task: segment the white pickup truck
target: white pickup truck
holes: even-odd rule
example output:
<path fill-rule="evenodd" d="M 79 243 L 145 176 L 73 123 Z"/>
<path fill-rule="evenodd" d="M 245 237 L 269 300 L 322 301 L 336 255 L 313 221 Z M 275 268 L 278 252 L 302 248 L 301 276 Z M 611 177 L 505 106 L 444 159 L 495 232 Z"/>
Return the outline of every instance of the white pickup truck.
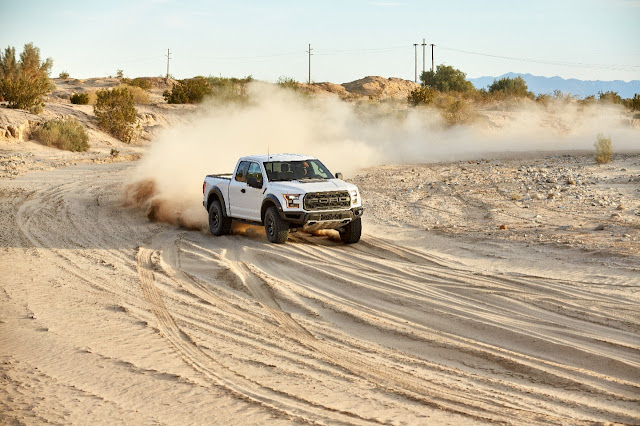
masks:
<path fill-rule="evenodd" d="M 290 229 L 300 229 L 307 232 L 323 229 L 338 229 L 342 241 L 347 244 L 359 242 L 361 235 L 361 220 L 363 209 L 360 195 L 357 186 L 343 181 L 340 172 L 334 176 L 317 158 L 296 154 L 269 155 L 249 156 L 240 158 L 233 174 L 206 175 L 203 185 L 203 205 L 208 212 L 210 232 L 217 236 L 226 234 L 230 232 L 232 220 L 263 224 L 269 241 L 276 243 L 285 243 Z"/>

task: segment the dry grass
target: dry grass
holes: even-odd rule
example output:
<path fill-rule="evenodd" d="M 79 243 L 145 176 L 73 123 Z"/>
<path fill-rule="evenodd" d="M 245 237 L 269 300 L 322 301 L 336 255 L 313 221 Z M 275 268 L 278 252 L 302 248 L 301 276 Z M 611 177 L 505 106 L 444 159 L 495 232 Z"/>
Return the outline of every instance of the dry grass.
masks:
<path fill-rule="evenodd" d="M 613 152 L 612 143 L 610 137 L 606 137 L 602 134 L 598 134 L 596 140 L 594 144 L 596 150 L 595 161 L 599 164 L 610 163 Z"/>
<path fill-rule="evenodd" d="M 47 146 L 54 146 L 60 149 L 72 151 L 85 151 L 89 149 L 88 136 L 83 125 L 73 118 L 67 119 L 56 119 L 47 121 L 41 126 L 34 130 L 32 137 Z"/>

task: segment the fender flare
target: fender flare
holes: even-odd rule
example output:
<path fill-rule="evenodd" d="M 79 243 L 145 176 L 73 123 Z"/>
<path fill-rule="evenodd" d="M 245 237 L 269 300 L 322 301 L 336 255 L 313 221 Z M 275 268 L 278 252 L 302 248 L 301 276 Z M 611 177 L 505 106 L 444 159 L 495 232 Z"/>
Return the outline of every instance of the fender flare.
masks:
<path fill-rule="evenodd" d="M 218 187 L 214 187 L 209 193 L 207 199 L 207 211 L 209 211 L 209 209 L 214 199 L 216 198 L 220 201 L 224 214 L 227 215 L 227 211 L 225 199 L 221 191 Z"/>
<path fill-rule="evenodd" d="M 268 194 L 263 200 L 261 207 L 261 214 L 260 216 L 263 223 L 264 219 L 265 213 L 267 209 L 270 205 L 275 205 L 279 212 L 283 211 L 282 205 L 278 198 L 274 195 L 272 194 Z"/>

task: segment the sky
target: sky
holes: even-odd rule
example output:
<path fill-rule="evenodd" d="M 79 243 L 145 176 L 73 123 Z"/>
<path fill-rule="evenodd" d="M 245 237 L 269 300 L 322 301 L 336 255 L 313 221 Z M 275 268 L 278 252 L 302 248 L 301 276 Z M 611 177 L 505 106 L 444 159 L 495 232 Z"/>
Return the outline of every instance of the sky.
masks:
<path fill-rule="evenodd" d="M 418 54 L 418 74 L 423 70 L 423 38 L 426 43 L 426 69 L 430 69 L 432 43 L 435 63 L 449 65 L 464 71 L 469 78 L 500 75 L 511 72 L 587 80 L 640 80 L 640 0 L 584 0 L 384 1 L 354 0 L 332 1 L 242 1 L 117 0 L 99 1 L 0 0 L 0 49 L 12 45 L 20 53 L 25 43 L 33 42 L 41 50 L 41 58 L 51 57 L 54 62 L 51 76 L 56 77 L 64 70 L 74 78 L 115 76 L 119 69 L 128 77 L 163 76 L 167 73 L 167 50 L 170 50 L 169 73 L 179 79 L 200 75 L 207 76 L 242 77 L 251 75 L 256 79 L 272 82 L 283 76 L 306 83 L 309 70 L 308 48 L 311 43 L 311 81 L 344 83 L 371 75 L 415 80 L 415 42 Z"/>

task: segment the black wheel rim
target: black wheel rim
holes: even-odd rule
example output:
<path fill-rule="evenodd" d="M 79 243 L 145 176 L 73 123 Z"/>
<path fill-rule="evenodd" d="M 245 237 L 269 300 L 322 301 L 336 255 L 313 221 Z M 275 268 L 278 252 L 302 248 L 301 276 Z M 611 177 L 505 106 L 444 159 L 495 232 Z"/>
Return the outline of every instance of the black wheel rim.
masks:
<path fill-rule="evenodd" d="M 220 221 L 218 213 L 214 208 L 213 212 L 212 213 L 211 222 L 212 228 L 217 229 L 219 226 L 219 221 Z"/>
<path fill-rule="evenodd" d="M 268 215 L 266 219 L 266 229 L 269 236 L 272 237 L 275 235 L 275 230 L 273 218 L 272 219 L 271 215 Z"/>

